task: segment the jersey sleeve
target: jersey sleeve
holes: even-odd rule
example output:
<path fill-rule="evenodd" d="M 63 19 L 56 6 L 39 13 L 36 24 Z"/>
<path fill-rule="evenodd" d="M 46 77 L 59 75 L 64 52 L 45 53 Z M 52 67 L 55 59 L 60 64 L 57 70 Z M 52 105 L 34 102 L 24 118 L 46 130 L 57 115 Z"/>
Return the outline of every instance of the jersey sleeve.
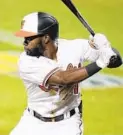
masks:
<path fill-rule="evenodd" d="M 46 83 L 50 76 L 57 71 L 61 69 L 55 61 L 45 58 L 41 58 L 43 57 L 39 58 L 35 58 L 23 60 L 24 59 L 20 60 L 19 61 L 19 69 L 20 77 L 24 80 L 31 82 L 38 85 L 42 85 L 42 86 L 46 87 Z"/>
<path fill-rule="evenodd" d="M 93 48 L 89 45 L 88 40 L 84 39 L 78 39 L 78 41 L 77 41 L 79 44 L 79 49 L 81 50 L 81 54 L 79 55 L 81 55 L 81 59 L 84 61 L 88 61 L 93 62 L 97 60 L 99 56 L 99 51 Z"/>

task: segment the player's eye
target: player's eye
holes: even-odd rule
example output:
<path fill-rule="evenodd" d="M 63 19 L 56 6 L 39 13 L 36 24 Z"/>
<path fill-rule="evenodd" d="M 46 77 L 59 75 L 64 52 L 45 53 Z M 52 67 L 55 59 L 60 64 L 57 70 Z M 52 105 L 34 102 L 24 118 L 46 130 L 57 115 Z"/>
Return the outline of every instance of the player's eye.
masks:
<path fill-rule="evenodd" d="M 26 46 L 29 44 L 30 40 L 27 40 L 25 37 L 23 44 Z"/>
<path fill-rule="evenodd" d="M 33 40 L 34 39 L 36 38 L 32 37 L 27 37 L 25 38 L 24 39 L 24 43 L 23 43 L 26 47 L 29 43 L 29 42 Z"/>

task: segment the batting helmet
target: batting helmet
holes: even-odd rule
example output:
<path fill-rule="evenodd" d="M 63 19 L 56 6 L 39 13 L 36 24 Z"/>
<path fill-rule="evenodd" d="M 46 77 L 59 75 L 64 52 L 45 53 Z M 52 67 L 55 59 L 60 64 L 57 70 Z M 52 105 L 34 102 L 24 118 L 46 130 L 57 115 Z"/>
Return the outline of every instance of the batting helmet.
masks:
<path fill-rule="evenodd" d="M 59 29 L 59 24 L 58 22 L 54 17 L 47 13 L 41 12 L 35 12 L 30 14 L 29 14 L 24 17 L 21 23 L 21 30 L 15 33 L 16 36 L 23 37 L 29 37 L 39 35 L 43 35 L 48 34 L 54 41 L 57 37 L 58 39 Z"/>

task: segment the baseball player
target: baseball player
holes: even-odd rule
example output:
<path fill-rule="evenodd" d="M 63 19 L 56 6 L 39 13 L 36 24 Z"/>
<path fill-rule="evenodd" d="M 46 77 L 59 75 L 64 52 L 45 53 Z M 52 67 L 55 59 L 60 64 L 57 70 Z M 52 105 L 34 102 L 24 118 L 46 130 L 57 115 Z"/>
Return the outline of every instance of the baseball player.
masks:
<path fill-rule="evenodd" d="M 21 26 L 21 30 L 16 33 L 16 36 L 23 37 L 24 39 L 24 52 L 20 56 L 18 64 L 20 76 L 24 83 L 26 88 L 28 101 L 27 103 L 27 107 L 24 112 L 22 117 L 17 125 L 12 131 L 9 135 L 69 135 L 83 135 L 82 120 L 81 118 L 82 114 L 82 107 L 80 82 L 88 78 L 98 72 L 102 69 L 106 67 L 114 68 L 119 67 L 122 63 L 121 58 L 117 51 L 113 51 L 109 42 L 105 35 L 99 33 L 89 39 L 76 39 L 74 40 L 58 39 L 59 35 L 59 26 L 58 22 L 54 17 L 49 14 L 42 12 L 35 12 L 25 16 L 22 21 Z M 92 62 L 88 65 L 83 68 L 82 63 L 87 60 Z"/>

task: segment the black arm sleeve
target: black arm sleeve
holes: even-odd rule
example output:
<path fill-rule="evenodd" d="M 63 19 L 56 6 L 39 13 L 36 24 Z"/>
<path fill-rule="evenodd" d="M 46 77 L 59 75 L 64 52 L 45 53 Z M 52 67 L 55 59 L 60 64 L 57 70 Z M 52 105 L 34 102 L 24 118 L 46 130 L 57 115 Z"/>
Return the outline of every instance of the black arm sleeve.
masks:
<path fill-rule="evenodd" d="M 122 57 L 121 57 L 119 52 L 117 52 L 119 51 L 114 48 L 111 49 L 117 54 L 117 57 L 114 58 L 110 60 L 110 62 L 108 66 L 108 68 L 115 68 L 119 67 L 123 64 Z"/>

